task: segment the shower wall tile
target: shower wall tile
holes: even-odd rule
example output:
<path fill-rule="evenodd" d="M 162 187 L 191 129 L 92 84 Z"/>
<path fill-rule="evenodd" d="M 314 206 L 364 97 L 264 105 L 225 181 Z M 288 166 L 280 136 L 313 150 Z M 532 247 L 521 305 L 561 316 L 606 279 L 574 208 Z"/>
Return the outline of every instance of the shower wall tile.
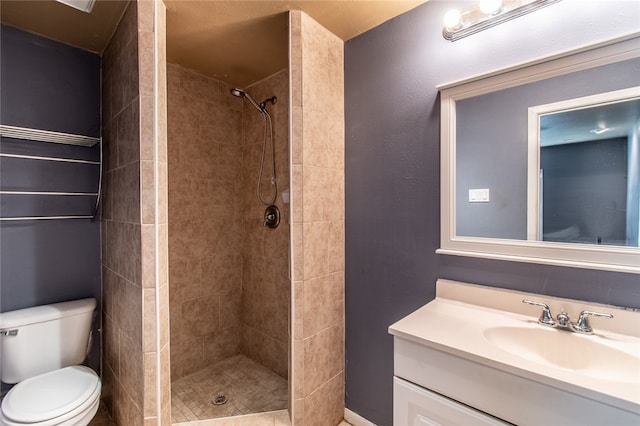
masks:
<path fill-rule="evenodd" d="M 303 112 L 303 141 L 304 139 L 303 160 L 304 164 L 340 170 L 344 170 L 344 121 L 335 120 L 336 111 L 332 109 L 330 110 L 325 106 L 317 110 L 312 107 L 306 106 Z"/>
<path fill-rule="evenodd" d="M 161 374 L 160 381 L 160 401 L 162 410 L 161 411 L 161 426 L 170 425 L 171 423 L 171 415 L 170 411 L 171 405 L 171 377 L 167 368 L 170 364 L 170 350 L 169 345 L 165 345 L 161 350 L 160 355 L 160 360 L 161 366 L 160 370 Z"/>
<path fill-rule="evenodd" d="M 117 156 L 113 164 L 114 168 L 124 166 L 139 161 L 140 153 L 140 135 L 139 131 L 140 111 L 139 105 L 137 101 L 131 100 L 124 109 L 119 112 L 115 117 L 116 131 L 115 147 Z"/>
<path fill-rule="evenodd" d="M 139 160 L 154 160 L 154 135 L 155 131 L 154 114 L 154 97 L 150 95 L 146 95 L 144 96 L 140 96 L 139 105 L 139 124 L 140 128 L 139 133 L 140 137 L 139 156 Z"/>
<path fill-rule="evenodd" d="M 164 26 L 164 6 L 150 0 L 132 0 L 127 6 L 123 16 L 103 55 L 103 121 L 105 162 L 102 234 L 104 293 L 109 306 L 104 319 L 104 370 L 110 393 L 108 405 L 117 425 L 130 425 L 155 424 L 158 411 L 157 390 L 157 376 L 163 369 L 159 364 L 157 322 L 162 321 L 163 311 L 155 302 L 163 299 L 163 291 L 156 297 L 158 282 L 164 280 L 166 294 L 167 271 L 166 266 L 166 249 L 156 252 L 156 237 L 160 245 L 166 242 L 166 197 L 156 199 L 156 183 L 166 179 L 166 165 L 157 164 L 156 153 L 166 161 L 166 144 L 156 145 L 156 139 L 163 140 L 164 131 L 159 124 L 166 122 L 161 111 L 156 110 L 156 99 L 167 101 L 164 92 L 156 92 L 155 81 L 165 81 L 161 67 L 155 77 L 155 56 L 158 51 L 164 52 L 164 39 L 154 37 L 155 23 Z M 168 341 L 169 330 L 167 325 L 164 340 Z M 164 220 L 164 228 L 159 226 L 158 219 Z M 168 305 L 163 316 L 168 318 Z M 156 217 L 156 208 L 163 216 Z M 160 14 L 156 21 L 156 6 Z M 155 176 L 155 169 L 159 170 L 159 176 Z M 168 355 L 165 360 L 168 369 Z"/>
<path fill-rule="evenodd" d="M 293 345 L 294 357 L 293 362 L 294 370 L 296 373 L 293 377 L 293 395 L 295 399 L 299 399 L 304 397 L 304 379 L 305 375 L 304 352 L 304 341 L 296 339 Z"/>
<path fill-rule="evenodd" d="M 114 384 L 113 401 L 113 417 L 114 421 L 117 425 L 138 426 L 142 426 L 143 420 L 142 412 L 139 406 L 135 402 L 131 396 L 121 383 L 116 379 Z"/>
<path fill-rule="evenodd" d="M 142 350 L 146 358 L 151 353 L 155 352 L 157 348 L 157 337 L 156 328 L 157 324 L 156 319 L 156 312 L 157 308 L 156 303 L 156 288 L 145 288 L 143 291 L 143 303 L 142 307 L 143 315 L 142 314 L 143 322 L 143 337 L 142 335 L 143 346 Z"/>
<path fill-rule="evenodd" d="M 300 87 L 300 99 L 292 96 L 292 102 L 297 103 L 292 112 L 292 136 L 293 244 L 294 304 L 293 384 L 294 388 L 293 416 L 300 425 L 336 425 L 342 417 L 344 409 L 344 127 L 343 92 L 343 42 L 302 12 L 290 12 L 290 62 L 293 94 Z"/>
<path fill-rule="evenodd" d="M 294 11 L 289 14 L 289 45 L 290 53 L 289 58 L 290 64 L 291 96 L 292 107 L 303 106 L 302 88 L 303 78 L 302 57 L 303 53 L 302 44 L 302 34 L 301 13 Z M 295 120 L 294 123 L 303 123 Z"/>
<path fill-rule="evenodd" d="M 158 395 L 157 389 L 158 371 L 158 362 L 159 360 L 155 352 L 144 352 L 143 362 L 144 374 L 143 376 L 144 408 L 145 423 L 157 425 Z M 153 417 L 153 422 L 148 421 Z"/>
<path fill-rule="evenodd" d="M 242 294 L 240 289 L 237 289 L 221 293 L 220 302 L 220 311 L 219 315 L 220 323 L 218 329 L 221 329 L 228 324 L 239 324 L 241 317 L 241 300 Z"/>
<path fill-rule="evenodd" d="M 115 375 L 111 369 L 111 366 L 103 360 L 103 363 L 101 373 L 101 402 L 109 413 L 113 413 L 113 402 Z M 113 419 L 113 414 L 111 416 Z"/>
<path fill-rule="evenodd" d="M 168 164 L 165 162 L 158 162 L 157 167 L 157 174 L 158 172 L 157 181 L 158 188 L 157 195 L 158 197 L 157 202 L 158 206 L 157 211 L 158 216 L 156 221 L 160 225 L 167 225 L 168 221 L 168 185 L 167 181 L 168 177 Z M 166 256 L 166 246 L 159 245 L 159 247 L 164 247 Z M 166 268 L 166 262 L 163 266 Z M 160 282 L 164 282 L 161 279 Z"/>
<path fill-rule="evenodd" d="M 186 339 L 209 335 L 219 328 L 219 312 L 220 300 L 218 295 L 215 295 L 188 300 L 182 303 L 182 315 L 181 322 L 183 327 L 182 334 Z"/>
<path fill-rule="evenodd" d="M 119 81 L 113 85 L 113 101 L 111 105 L 112 113 L 117 114 L 121 112 L 131 101 L 138 98 L 138 90 L 139 86 L 138 73 L 138 39 L 136 34 L 123 48 L 118 54 L 113 74 L 114 79 L 117 77 Z"/>
<path fill-rule="evenodd" d="M 344 215 L 344 171 L 337 169 L 331 169 L 309 165 L 305 165 L 303 171 L 303 218 L 304 222 L 325 221 L 334 221 L 343 219 Z"/>
<path fill-rule="evenodd" d="M 141 245 L 140 247 L 141 229 L 140 225 L 123 222 L 111 221 L 106 223 L 105 230 L 108 234 L 105 245 L 107 249 L 103 253 L 103 263 L 111 269 L 133 284 L 140 285 L 141 267 Z"/>
<path fill-rule="evenodd" d="M 344 318 L 344 270 L 318 278 L 309 280 L 305 282 L 304 291 L 304 337 L 307 338 L 327 328 L 341 323 Z"/>
<path fill-rule="evenodd" d="M 154 96 L 154 74 L 155 62 L 154 58 L 155 52 L 155 44 L 153 31 L 138 28 L 138 67 L 139 89 L 139 94 L 141 97 Z M 138 7 L 148 7 L 149 0 L 138 0 Z M 142 17 L 140 9 L 138 13 L 140 19 Z M 149 15 L 153 20 L 153 12 Z"/>
<path fill-rule="evenodd" d="M 120 363 L 119 356 L 120 352 L 119 337 L 119 332 L 112 319 L 108 316 L 103 317 L 103 343 L 105 347 L 103 358 L 104 364 L 113 370 L 114 374 L 118 377 L 120 373 L 119 368 Z"/>
<path fill-rule="evenodd" d="M 182 377 L 197 371 L 205 367 L 207 363 L 204 352 L 204 340 L 199 337 L 192 339 L 183 339 L 181 347 L 173 349 L 175 348 L 171 344 L 171 361 L 172 377 Z"/>
<path fill-rule="evenodd" d="M 292 108 L 292 121 L 291 125 L 292 137 L 291 141 L 292 145 L 292 158 L 291 163 L 295 166 L 303 164 L 303 137 L 304 133 L 303 108 L 300 106 L 293 105 Z"/>
<path fill-rule="evenodd" d="M 328 270 L 332 273 L 338 271 L 345 271 L 345 266 L 344 246 L 345 242 L 345 231 L 344 220 L 336 220 L 331 222 L 328 235 Z"/>
<path fill-rule="evenodd" d="M 156 254 L 155 250 L 156 240 L 155 234 L 156 230 L 154 225 L 141 225 L 141 263 L 142 261 L 141 270 L 141 286 L 144 288 L 155 288 L 156 274 L 155 268 Z"/>
<path fill-rule="evenodd" d="M 142 292 L 140 288 L 123 279 L 117 289 L 116 298 L 120 301 L 115 316 L 116 325 L 122 334 L 126 336 L 134 342 L 138 351 L 142 351 Z M 121 348 L 123 354 L 128 354 Z"/>
<path fill-rule="evenodd" d="M 304 393 L 306 397 L 326 383 L 333 377 L 343 371 L 344 367 L 344 327 L 342 322 L 315 334 L 308 338 L 304 339 Z"/>
<path fill-rule="evenodd" d="M 265 120 L 250 104 L 244 102 L 242 155 L 243 161 L 242 167 L 243 183 L 241 190 L 244 195 L 244 203 L 238 208 L 244 218 L 244 233 L 242 292 L 242 306 L 241 311 L 243 327 L 241 351 L 284 377 L 288 376 L 288 337 L 291 284 L 289 277 L 289 229 L 290 217 L 288 204 L 284 204 L 280 195 L 284 189 L 289 189 L 289 164 L 288 71 L 284 70 L 248 88 L 255 100 L 267 99 L 275 95 L 279 101 L 274 105 L 268 104 L 267 108 L 272 118 L 278 196 L 274 203 L 281 212 L 281 225 L 275 230 L 264 227 L 264 206 L 256 199 L 257 173 L 261 167 Z M 270 199 L 272 192 L 269 178 L 271 163 L 270 151 L 269 146 L 264 163 L 264 178 L 259 190 L 263 198 Z"/>
<path fill-rule="evenodd" d="M 279 375 L 283 377 L 287 377 L 287 363 L 288 343 L 279 341 L 253 328 L 243 325 L 242 329 L 241 352 Z"/>
<path fill-rule="evenodd" d="M 204 341 L 204 357 L 206 365 L 210 365 L 240 353 L 240 343 L 241 335 L 240 326 L 236 325 L 228 327 L 222 327 L 214 333 L 206 337 Z"/>
<path fill-rule="evenodd" d="M 337 221 L 333 222 L 312 222 L 303 224 L 303 252 L 304 276 L 305 282 L 311 279 L 318 278 L 339 270 L 340 263 L 342 263 L 340 257 L 342 253 L 341 247 L 343 243 L 340 239 L 340 233 L 342 221 Z"/>
<path fill-rule="evenodd" d="M 239 308 L 242 281 L 242 241 L 244 233 L 242 218 L 235 214 L 237 207 L 242 205 L 240 174 L 242 169 L 242 102 L 229 94 L 230 86 L 177 65 L 167 64 L 167 87 L 168 101 L 167 134 L 168 167 L 167 172 L 168 194 L 169 284 L 172 381 L 205 366 L 207 362 L 237 354 L 239 350 L 240 332 Z"/>
<path fill-rule="evenodd" d="M 144 386 L 143 353 L 136 347 L 137 345 L 127 336 L 121 333 L 120 340 L 122 353 L 127 355 L 120 357 L 120 373 L 119 377 L 123 390 L 131 397 L 133 401 L 138 407 L 142 407 Z"/>
<path fill-rule="evenodd" d="M 303 91 L 303 106 L 317 111 L 332 110 L 337 113 L 333 108 L 343 105 L 344 78 L 343 69 L 343 41 L 327 30 L 306 14 L 302 14 L 302 50 L 303 54 L 302 69 Z M 333 122 L 337 118 L 344 119 L 335 114 L 329 122 Z"/>
<path fill-rule="evenodd" d="M 139 222 L 140 210 L 140 194 L 139 173 L 140 175 L 139 163 L 131 163 L 127 165 L 114 170 L 109 175 L 110 179 L 109 184 L 111 199 L 111 207 L 112 219 L 115 221 L 131 223 L 133 224 Z"/>
<path fill-rule="evenodd" d="M 294 284 L 293 295 L 294 293 L 294 311 L 292 332 L 295 342 L 301 341 L 304 337 L 304 281 L 295 281 Z"/>
<path fill-rule="evenodd" d="M 105 71 L 104 74 L 109 75 L 113 73 L 117 65 L 118 60 L 117 56 L 120 55 L 137 35 L 136 21 L 138 20 L 137 8 L 132 1 L 126 8 L 121 20 L 108 45 L 103 55 L 103 66 Z"/>
<path fill-rule="evenodd" d="M 177 251 L 174 246 L 170 245 L 169 252 L 169 260 L 171 267 L 169 271 L 170 281 L 170 301 L 176 303 L 171 305 L 173 309 L 182 306 L 182 303 L 194 297 L 198 297 L 201 295 L 200 288 L 200 274 L 196 273 L 200 262 L 194 258 L 180 255 Z M 176 317 L 172 311 L 171 318 L 171 322 L 175 318 L 177 323 L 181 317 Z"/>
<path fill-rule="evenodd" d="M 304 400 L 304 426 L 331 426 L 339 424 L 343 418 L 344 412 L 344 374 L 342 371 Z"/>
<path fill-rule="evenodd" d="M 162 284 L 158 290 L 159 292 L 159 301 L 160 323 L 160 327 L 159 329 L 160 333 L 158 337 L 160 349 L 168 346 L 170 337 L 170 315 L 169 292 L 168 282 L 164 280 L 164 284 Z"/>

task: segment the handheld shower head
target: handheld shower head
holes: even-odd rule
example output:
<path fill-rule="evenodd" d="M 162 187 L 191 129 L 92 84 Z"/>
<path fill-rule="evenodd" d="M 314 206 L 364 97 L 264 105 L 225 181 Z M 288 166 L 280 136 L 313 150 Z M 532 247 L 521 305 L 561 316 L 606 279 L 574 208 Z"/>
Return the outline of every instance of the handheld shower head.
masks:
<path fill-rule="evenodd" d="M 244 90 L 238 88 L 234 88 L 230 90 L 230 93 L 234 96 L 247 99 L 259 112 L 264 113 L 264 109 L 259 106 Z"/>
<path fill-rule="evenodd" d="M 241 89 L 237 88 L 234 88 L 230 90 L 231 94 L 234 96 L 242 98 L 245 97 L 246 93 Z"/>

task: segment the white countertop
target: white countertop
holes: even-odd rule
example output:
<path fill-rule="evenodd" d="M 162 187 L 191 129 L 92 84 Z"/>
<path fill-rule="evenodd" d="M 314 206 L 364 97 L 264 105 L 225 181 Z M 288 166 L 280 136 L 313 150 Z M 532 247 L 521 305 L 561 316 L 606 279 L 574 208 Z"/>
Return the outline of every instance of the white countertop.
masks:
<path fill-rule="evenodd" d="M 516 355 L 497 346 L 485 337 L 485 330 L 497 327 L 516 327 L 531 328 L 544 327 L 536 322 L 541 309 L 521 303 L 524 297 L 550 304 L 553 315 L 565 310 L 575 320 L 578 311 L 585 309 L 614 313 L 614 320 L 599 319 L 592 321 L 594 335 L 574 335 L 580 339 L 593 339 L 599 343 L 640 358 L 640 339 L 637 335 L 640 324 L 640 312 L 534 294 L 469 285 L 439 279 L 436 299 L 390 326 L 389 331 L 392 335 L 484 365 L 632 412 L 640 413 L 640 364 L 630 372 L 631 378 L 625 381 L 615 380 L 605 377 L 594 377 L 581 371 L 533 361 Z M 564 330 L 549 330 L 560 333 L 572 333 Z"/>

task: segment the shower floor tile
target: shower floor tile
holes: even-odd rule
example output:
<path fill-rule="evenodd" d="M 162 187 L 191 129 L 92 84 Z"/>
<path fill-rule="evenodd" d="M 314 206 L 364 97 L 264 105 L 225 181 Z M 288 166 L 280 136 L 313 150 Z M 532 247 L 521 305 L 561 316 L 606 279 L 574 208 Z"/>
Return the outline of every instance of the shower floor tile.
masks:
<path fill-rule="evenodd" d="M 171 397 L 172 423 L 184 422 L 248 414 L 286 409 L 288 402 L 288 384 L 286 380 L 247 357 L 243 355 L 236 355 L 190 375 L 172 382 Z M 221 405 L 216 405 L 212 402 L 219 395 L 225 395 L 228 401 Z"/>

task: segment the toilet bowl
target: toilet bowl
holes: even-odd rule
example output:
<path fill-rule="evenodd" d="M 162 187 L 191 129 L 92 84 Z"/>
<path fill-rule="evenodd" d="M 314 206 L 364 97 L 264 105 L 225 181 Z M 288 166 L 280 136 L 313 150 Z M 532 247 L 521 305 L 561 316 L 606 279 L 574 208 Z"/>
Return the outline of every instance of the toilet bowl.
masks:
<path fill-rule="evenodd" d="M 0 424 L 8 426 L 59 426 L 86 426 L 95 415 L 98 409 L 100 399 L 101 385 L 100 379 L 92 369 L 84 366 L 77 365 L 63 368 L 31 377 L 15 385 L 6 395 L 0 408 Z"/>

